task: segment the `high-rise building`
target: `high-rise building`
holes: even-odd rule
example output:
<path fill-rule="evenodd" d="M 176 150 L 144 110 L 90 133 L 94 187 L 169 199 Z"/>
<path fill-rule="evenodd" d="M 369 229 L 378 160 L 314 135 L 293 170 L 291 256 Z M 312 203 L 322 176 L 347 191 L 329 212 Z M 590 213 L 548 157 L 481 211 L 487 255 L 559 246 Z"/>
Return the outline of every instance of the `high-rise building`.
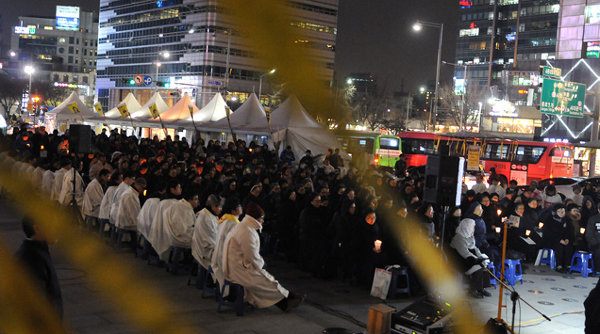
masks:
<path fill-rule="evenodd" d="M 556 58 L 556 42 L 558 18 L 561 0 L 459 0 L 460 12 L 456 53 L 456 64 L 468 64 L 468 79 L 483 84 L 493 86 L 498 84 L 503 70 L 512 68 L 520 66 L 518 62 L 531 63 L 526 60 L 536 60 L 538 65 L 540 60 L 550 60 Z M 457 67 L 455 71 L 455 78 L 463 79 L 464 68 Z"/>
<path fill-rule="evenodd" d="M 80 89 L 80 95 L 89 97 L 89 103 L 93 100 L 95 78 L 98 23 L 97 13 L 80 11 L 80 7 L 57 6 L 56 16 L 47 17 L 31 16 L 19 16 L 19 25 L 12 27 L 10 46 L 8 53 L 9 60 L 3 69 L 15 77 L 25 78 L 28 76 L 24 71 L 25 66 L 32 66 L 35 71 L 35 80 L 52 82 L 56 85 Z"/>
<path fill-rule="evenodd" d="M 262 83 L 263 94 L 269 90 L 267 73 L 272 69 L 259 67 L 254 50 L 246 37 L 250 32 L 238 31 L 222 2 L 217 0 L 186 0 L 138 1 L 100 0 L 100 14 L 98 72 L 97 88 L 99 100 L 104 107 L 112 107 L 125 96 L 127 91 L 135 91 L 139 100 L 146 101 L 155 90 L 164 91 L 176 89 L 190 94 L 201 107 L 209 98 L 226 85 L 229 92 L 242 100 Z M 337 29 L 338 0 L 296 0 L 284 2 L 290 10 L 289 23 L 305 37 L 297 42 L 315 50 L 313 64 L 326 69 L 324 81 L 332 81 Z M 136 74 L 145 77 L 148 82 L 153 81 L 151 85 L 130 83 Z"/>

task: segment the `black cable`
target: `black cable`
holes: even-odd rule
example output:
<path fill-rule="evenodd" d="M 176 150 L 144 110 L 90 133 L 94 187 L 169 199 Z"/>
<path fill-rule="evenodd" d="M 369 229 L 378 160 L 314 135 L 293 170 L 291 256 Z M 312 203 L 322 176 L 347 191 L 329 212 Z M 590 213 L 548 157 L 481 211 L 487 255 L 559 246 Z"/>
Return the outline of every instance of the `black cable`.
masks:
<path fill-rule="evenodd" d="M 354 318 L 354 317 L 347 313 L 342 311 L 335 310 L 326 306 L 320 304 L 306 299 L 305 302 L 306 303 L 320 310 L 348 321 L 354 323 L 354 324 L 363 328 L 367 328 L 367 325 Z"/>

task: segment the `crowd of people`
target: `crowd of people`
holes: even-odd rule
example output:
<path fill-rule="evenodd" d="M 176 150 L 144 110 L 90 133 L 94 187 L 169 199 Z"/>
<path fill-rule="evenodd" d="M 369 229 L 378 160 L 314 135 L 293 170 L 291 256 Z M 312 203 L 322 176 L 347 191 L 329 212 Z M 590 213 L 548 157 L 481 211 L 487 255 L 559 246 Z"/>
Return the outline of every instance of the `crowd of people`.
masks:
<path fill-rule="evenodd" d="M 168 261 L 174 247 L 188 249 L 193 259 L 206 270 L 211 269 L 217 282 L 231 281 L 245 287 L 247 301 L 259 307 L 277 306 L 286 312 L 299 305 L 305 296 L 287 291 L 265 269 L 261 252 L 272 252 L 289 262 L 319 278 L 336 279 L 370 288 L 375 268 L 398 264 L 409 267 L 418 259 L 409 246 L 397 240 L 398 225 L 411 224 L 421 227 L 428 241 L 437 245 L 443 242 L 468 264 L 462 271 L 472 277 L 472 295 L 479 298 L 490 294 L 484 289 L 490 282 L 480 264 L 492 262 L 499 266 L 503 220 L 510 220 L 507 246 L 509 257 L 534 262 L 539 248 L 553 248 L 557 255 L 557 270 L 567 270 L 573 250 L 600 250 L 600 216 L 597 211 L 595 192 L 589 189 L 579 190 L 573 198 L 563 201 L 552 185 L 541 191 L 534 180 L 524 191 L 517 190 L 516 181 L 504 186 L 493 172 L 488 184 L 479 176 L 472 190 L 464 189 L 462 204 L 443 215 L 443 210 L 434 203 L 423 202 L 424 176 L 414 173 L 407 175 L 403 156 L 393 175 L 372 166 L 366 170 L 357 170 L 350 161 L 343 161 L 338 151 L 330 150 L 325 157 L 316 159 L 309 149 L 297 162 L 290 146 L 278 154 L 274 148 L 241 140 L 227 143 L 199 138 L 193 143 L 177 136 L 160 140 L 156 137 L 138 139 L 115 130 L 92 134 L 90 151 L 86 153 L 69 152 L 68 134 L 46 133 L 43 127 L 32 129 L 25 127 L 14 129 L 12 135 L 0 135 L 3 151 L 0 155 L 0 164 L 19 178 L 32 180 L 37 190 L 66 207 L 77 205 L 87 227 L 104 231 L 112 228 L 129 233 L 133 242 L 141 235 L 161 260 Z M 411 287 L 415 293 L 420 289 L 419 278 L 411 271 Z M 579 227 L 587 227 L 584 238 Z"/>

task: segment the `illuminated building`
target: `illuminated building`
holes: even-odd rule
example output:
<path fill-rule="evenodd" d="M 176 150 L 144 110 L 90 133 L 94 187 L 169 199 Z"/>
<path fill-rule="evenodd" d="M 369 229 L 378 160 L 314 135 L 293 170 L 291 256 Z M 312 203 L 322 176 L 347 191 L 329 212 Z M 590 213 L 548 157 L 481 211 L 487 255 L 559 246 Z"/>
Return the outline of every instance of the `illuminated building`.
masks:
<path fill-rule="evenodd" d="M 229 94 L 244 99 L 248 93 L 259 90 L 260 80 L 262 75 L 262 93 L 268 93 L 271 89 L 268 77 L 263 76 L 271 69 L 259 66 L 253 50 L 244 36 L 252 32 L 238 31 L 222 2 L 203 0 L 162 0 L 149 2 L 108 0 L 100 0 L 99 48 L 97 85 L 99 101 L 105 108 L 113 106 L 125 96 L 127 91 L 134 91 L 139 101 L 147 101 L 153 92 L 154 85 L 131 85 L 130 80 L 137 74 L 150 78 L 157 83 L 157 89 L 162 92 L 178 90 L 182 93 L 189 93 L 196 104 L 201 107 L 217 92 L 222 90 L 227 83 Z M 337 30 L 338 0 L 309 1 L 308 0 L 286 1 L 290 25 L 305 37 L 296 41 L 309 49 L 313 64 L 323 70 L 323 82 L 332 81 Z M 157 63 L 161 64 L 157 72 Z"/>
<path fill-rule="evenodd" d="M 96 63 L 98 20 L 92 12 L 82 12 L 79 7 L 57 6 L 56 15 L 51 17 L 23 16 L 19 17 L 19 24 L 12 27 L 10 49 L 6 51 L 4 55 L 8 61 L 4 65 L 4 70 L 14 77 L 25 78 L 29 76 L 23 70 L 25 66 L 31 65 L 35 71 L 33 75 L 34 81 L 46 81 L 55 83 L 66 84 L 79 88 L 80 95 L 87 97 L 85 101 L 91 103 L 93 99 Z"/>

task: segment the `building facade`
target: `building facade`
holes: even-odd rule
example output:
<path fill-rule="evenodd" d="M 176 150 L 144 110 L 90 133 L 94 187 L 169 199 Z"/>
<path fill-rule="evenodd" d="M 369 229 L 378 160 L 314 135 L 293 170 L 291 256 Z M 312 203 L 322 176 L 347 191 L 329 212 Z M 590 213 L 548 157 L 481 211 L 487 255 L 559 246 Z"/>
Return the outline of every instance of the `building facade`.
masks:
<path fill-rule="evenodd" d="M 221 1 L 195 0 L 134 1 L 100 0 L 100 17 L 98 59 L 98 101 L 106 108 L 112 107 L 122 99 L 128 91 L 133 91 L 140 102 L 147 101 L 156 89 L 162 93 L 172 92 L 189 93 L 199 106 L 203 106 L 212 96 L 226 85 L 231 97 L 239 96 L 242 100 L 262 83 L 263 94 L 270 90 L 267 74 L 270 70 L 257 65 L 255 53 L 245 37 L 251 32 L 237 31 L 227 10 Z M 298 0 L 285 2 L 291 13 L 289 22 L 304 38 L 300 41 L 309 48 L 316 50 L 314 64 L 326 69 L 325 81 L 333 80 L 333 67 L 337 29 L 338 0 Z M 153 84 L 132 84 L 131 80 L 138 74 Z"/>
<path fill-rule="evenodd" d="M 25 66 L 32 66 L 34 70 L 34 81 L 44 81 L 51 82 L 58 86 L 78 89 L 81 95 L 91 102 L 95 91 L 95 85 L 98 21 L 95 13 L 89 12 L 80 12 L 78 7 L 57 6 L 63 10 L 57 10 L 58 17 L 45 17 L 25 16 L 19 17 L 19 25 L 13 27 L 8 55 L 8 60 L 4 66 L 4 70 L 15 77 L 25 78 L 29 77 L 24 70 Z M 69 11 L 68 18 L 60 17 L 64 11 Z"/>

